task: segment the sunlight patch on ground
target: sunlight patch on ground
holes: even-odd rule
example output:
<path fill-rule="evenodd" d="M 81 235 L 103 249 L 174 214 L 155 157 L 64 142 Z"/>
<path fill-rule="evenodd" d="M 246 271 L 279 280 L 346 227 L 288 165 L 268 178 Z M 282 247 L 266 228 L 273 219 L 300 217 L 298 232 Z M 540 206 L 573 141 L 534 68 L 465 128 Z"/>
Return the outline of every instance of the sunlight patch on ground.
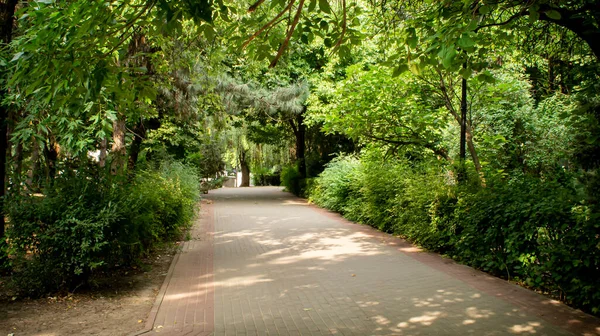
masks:
<path fill-rule="evenodd" d="M 297 255 L 282 257 L 271 262 L 269 264 L 284 265 L 312 259 L 329 260 L 339 260 L 342 258 L 353 256 L 372 256 L 382 253 L 374 249 L 366 249 L 363 244 L 356 242 L 356 238 L 362 238 L 360 234 L 335 238 L 318 238 L 317 234 L 310 234 L 306 234 L 294 240 L 298 241 L 315 240 L 317 241 L 311 244 L 314 249 L 310 250 L 306 250 Z"/>
<path fill-rule="evenodd" d="M 163 298 L 163 301 L 170 301 L 181 300 L 189 297 L 193 297 L 202 296 L 207 294 L 207 290 L 202 290 L 198 291 L 192 291 L 184 293 L 175 294 L 167 295 Z"/>
<path fill-rule="evenodd" d="M 308 206 L 309 204 L 303 201 L 291 200 L 284 200 L 286 201 L 282 202 L 282 205 L 295 205 Z"/>
<path fill-rule="evenodd" d="M 219 287 L 242 286 L 250 286 L 255 284 L 268 282 L 272 282 L 275 280 L 271 279 L 265 278 L 261 275 L 250 275 L 252 276 L 235 277 L 229 278 L 225 280 L 221 281 L 215 281 L 214 286 L 216 287 L 221 286 Z"/>
<path fill-rule="evenodd" d="M 376 323 L 380 325 L 388 325 L 392 322 L 390 320 L 383 316 L 379 315 L 372 317 L 372 320 Z"/>
<path fill-rule="evenodd" d="M 542 325 L 538 322 L 528 322 L 527 324 L 513 325 L 509 330 L 513 333 L 526 333 L 533 334 L 537 333 L 536 329 L 534 328 L 539 327 Z"/>
<path fill-rule="evenodd" d="M 483 309 L 479 309 L 475 307 L 470 307 L 466 309 L 466 315 L 471 318 L 476 319 L 484 318 L 488 318 L 494 315 L 495 315 L 495 313 L 489 310 Z"/>
<path fill-rule="evenodd" d="M 402 247 L 404 248 L 399 248 L 400 251 L 408 253 L 413 253 L 422 252 L 424 251 L 420 248 L 416 247 Z"/>
<path fill-rule="evenodd" d="M 429 326 L 436 320 L 441 317 L 444 317 L 448 314 L 438 311 L 434 311 L 430 312 L 425 312 L 423 315 L 412 317 L 407 321 L 403 322 L 397 324 L 397 327 L 402 328 L 413 328 L 417 325 L 424 326 Z"/>

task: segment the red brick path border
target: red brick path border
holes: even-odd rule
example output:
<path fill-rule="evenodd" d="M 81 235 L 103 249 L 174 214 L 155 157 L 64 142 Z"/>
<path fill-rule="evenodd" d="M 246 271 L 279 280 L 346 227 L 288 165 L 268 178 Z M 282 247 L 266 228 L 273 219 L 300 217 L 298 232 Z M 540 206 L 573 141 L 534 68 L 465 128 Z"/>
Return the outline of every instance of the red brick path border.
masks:
<path fill-rule="evenodd" d="M 213 244 L 214 224 L 214 212 L 212 201 L 203 200 L 199 219 L 192 229 L 192 239 L 185 242 L 174 258 L 148 317 L 144 329 L 134 333 L 130 336 L 155 334 L 160 335 L 194 335 L 199 336 L 212 334 L 214 330 L 214 276 L 213 272 L 214 248 Z"/>

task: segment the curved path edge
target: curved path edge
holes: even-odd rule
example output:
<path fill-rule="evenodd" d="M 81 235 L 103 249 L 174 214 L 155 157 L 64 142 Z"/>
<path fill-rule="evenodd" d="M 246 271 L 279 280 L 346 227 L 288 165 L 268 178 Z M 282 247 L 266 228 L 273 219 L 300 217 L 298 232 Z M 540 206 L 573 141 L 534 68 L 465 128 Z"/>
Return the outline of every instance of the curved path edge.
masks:
<path fill-rule="evenodd" d="M 191 229 L 192 239 L 185 242 L 177 251 L 168 270 L 167 274 L 150 311 L 143 329 L 129 334 L 129 336 L 137 336 L 149 334 L 172 335 L 211 335 L 214 330 L 214 286 L 213 263 L 214 247 L 213 243 L 214 225 L 214 209 L 211 201 L 202 199 L 200 213 Z M 197 277 L 197 281 L 188 281 Z M 193 268 L 197 272 L 189 272 Z M 199 283 L 201 288 L 197 288 Z M 198 314 L 201 310 L 202 314 Z"/>

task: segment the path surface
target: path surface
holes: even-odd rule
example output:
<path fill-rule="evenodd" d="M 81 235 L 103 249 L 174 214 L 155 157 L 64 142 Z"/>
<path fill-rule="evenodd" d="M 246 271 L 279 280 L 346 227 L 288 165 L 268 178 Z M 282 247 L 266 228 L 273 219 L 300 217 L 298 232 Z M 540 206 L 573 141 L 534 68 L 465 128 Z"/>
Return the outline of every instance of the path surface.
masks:
<path fill-rule="evenodd" d="M 211 191 L 191 240 L 185 244 L 183 252 L 175 260 L 147 324 L 149 334 L 188 335 L 511 335 L 568 335 L 575 334 L 600 335 L 599 320 L 566 307 L 552 300 L 429 253 L 422 252 L 403 241 L 367 227 L 347 222 L 336 215 L 307 204 L 274 187 L 226 189 Z"/>

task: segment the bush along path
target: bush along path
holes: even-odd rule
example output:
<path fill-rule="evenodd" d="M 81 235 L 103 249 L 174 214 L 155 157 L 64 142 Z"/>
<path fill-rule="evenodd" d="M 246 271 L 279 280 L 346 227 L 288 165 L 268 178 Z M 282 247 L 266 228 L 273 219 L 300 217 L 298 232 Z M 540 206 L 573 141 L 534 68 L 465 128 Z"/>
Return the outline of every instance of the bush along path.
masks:
<path fill-rule="evenodd" d="M 214 203 L 204 206 L 199 226 L 174 262 L 148 322 L 147 334 L 188 335 L 272 334 L 277 335 L 430 335 L 434 334 L 453 335 L 475 334 L 480 335 L 530 334 L 549 335 L 600 335 L 600 320 L 533 292 L 422 250 L 400 239 L 369 227 L 356 224 L 281 191 L 279 187 L 229 188 L 212 191 L 207 197 Z"/>
<path fill-rule="evenodd" d="M 485 187 L 474 184 L 452 184 L 447 168 L 426 163 L 414 164 L 402 159 L 384 159 L 376 152 L 365 152 L 361 157 L 346 156 L 333 160 L 319 177 L 314 179 L 306 191 L 311 201 L 322 207 L 341 213 L 346 218 L 375 227 L 383 231 L 402 236 L 429 250 L 442 253 L 460 262 L 538 291 L 596 315 L 600 314 L 600 295 L 598 279 L 600 279 L 600 247 L 598 239 L 600 210 L 594 200 L 594 190 L 582 190 L 573 177 L 566 174 L 563 179 L 542 179 L 525 175 L 511 177 L 488 175 Z"/>
<path fill-rule="evenodd" d="M 107 178 L 97 174 L 95 168 L 65 169 L 52 185 L 44 189 L 44 194 L 12 194 L 9 203 L 10 226 L 7 234 L 10 245 L 10 260 L 12 268 L 12 284 L 20 297 L 44 297 L 59 291 L 71 291 L 90 285 L 96 275 L 106 274 L 125 267 L 135 266 L 140 259 L 148 255 L 159 245 L 177 239 L 190 224 L 194 216 L 200 191 L 199 180 L 193 169 L 180 163 L 166 161 L 156 170 L 140 170 L 132 180 L 125 183 L 116 176 Z"/>

